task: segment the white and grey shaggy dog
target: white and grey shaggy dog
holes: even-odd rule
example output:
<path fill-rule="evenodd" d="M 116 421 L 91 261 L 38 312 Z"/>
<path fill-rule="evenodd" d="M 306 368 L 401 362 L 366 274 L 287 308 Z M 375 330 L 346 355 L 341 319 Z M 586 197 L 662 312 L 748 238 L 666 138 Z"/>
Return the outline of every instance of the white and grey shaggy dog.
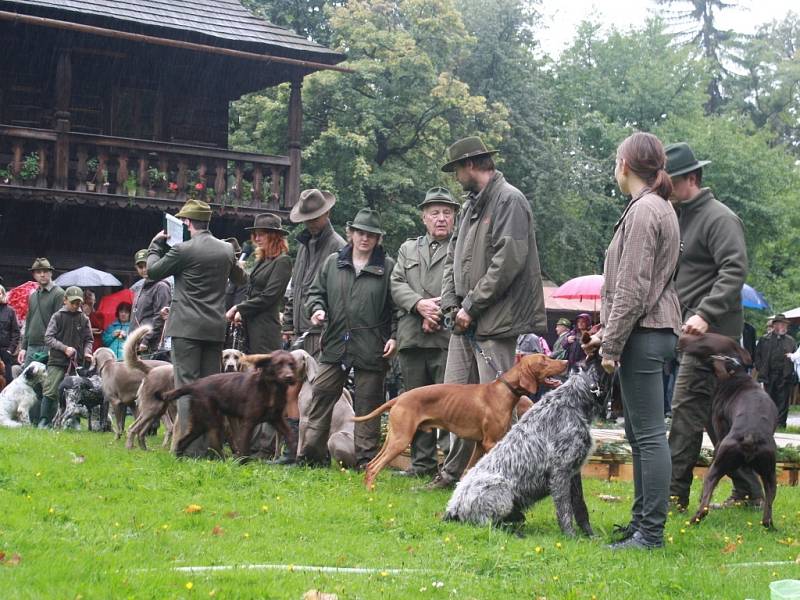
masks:
<path fill-rule="evenodd" d="M 591 357 L 580 372 L 574 374 L 562 385 L 548 393 L 514 425 L 504 438 L 469 471 L 458 484 L 447 506 L 443 520 L 455 520 L 482 525 L 490 524 L 510 528 L 519 533 L 524 522 L 526 510 L 541 498 L 552 494 L 560 527 L 564 534 L 574 536 L 573 517 L 585 535 L 593 536 L 583 495 L 580 469 L 594 448 L 589 427 L 594 416 L 602 410 L 606 391 L 611 379 L 601 367 L 599 358 Z"/>
<path fill-rule="evenodd" d="M 33 361 L 9 385 L 0 392 L 0 426 L 11 427 L 19 427 L 30 423 L 28 411 L 37 401 L 37 397 L 33 387 L 37 383 L 42 384 L 46 371 L 46 366 L 42 363 Z"/>

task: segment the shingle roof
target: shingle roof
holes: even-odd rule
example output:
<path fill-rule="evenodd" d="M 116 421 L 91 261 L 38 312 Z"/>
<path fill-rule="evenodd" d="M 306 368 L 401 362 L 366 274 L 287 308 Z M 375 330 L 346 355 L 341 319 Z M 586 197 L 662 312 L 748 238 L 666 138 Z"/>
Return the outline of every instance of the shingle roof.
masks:
<path fill-rule="evenodd" d="M 12 0 L 0 0 L 0 8 L 8 4 L 25 5 L 50 9 L 72 14 L 72 18 L 62 17 L 67 20 L 80 20 L 79 16 L 93 16 L 116 21 L 132 22 L 142 25 L 198 34 L 232 42 L 224 45 L 236 47 L 236 43 L 257 44 L 279 54 L 314 54 L 313 59 L 328 63 L 340 62 L 344 56 L 286 29 L 282 28 L 254 15 L 237 0 Z"/>

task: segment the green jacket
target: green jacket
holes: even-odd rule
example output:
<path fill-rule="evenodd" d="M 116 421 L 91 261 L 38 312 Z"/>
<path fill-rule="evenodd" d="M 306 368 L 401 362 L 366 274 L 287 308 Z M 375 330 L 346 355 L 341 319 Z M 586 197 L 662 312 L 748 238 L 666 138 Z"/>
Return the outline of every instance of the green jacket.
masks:
<path fill-rule="evenodd" d="M 442 307 L 444 311 L 461 307 L 472 317 L 475 324 L 475 334 L 479 339 L 516 337 L 521 334 L 533 332 L 543 336 L 547 331 L 547 324 L 533 217 L 529 203 L 521 192 L 506 181 L 498 170 L 493 178 L 478 195 L 471 194 L 459 215 L 444 267 L 442 294 Z"/>
<path fill-rule="evenodd" d="M 69 347 L 74 348 L 77 353 L 74 359 L 81 365 L 85 355 L 92 352 L 93 338 L 89 318 L 80 310 L 72 312 L 65 306 L 51 317 L 45 335 L 45 342 L 49 349 L 48 360 L 48 365 L 59 366 L 69 366 L 69 360 L 64 351 Z"/>
<path fill-rule="evenodd" d="M 420 299 L 437 297 L 441 295 L 443 269 L 449 245 L 449 240 L 440 243 L 435 253 L 431 256 L 430 243 L 434 240 L 428 235 L 405 241 L 399 249 L 397 261 L 391 275 L 391 288 L 392 298 L 398 310 L 398 322 L 397 337 L 399 350 L 410 348 L 436 348 L 447 350 L 449 344 L 450 332 L 444 328 L 435 333 L 423 333 L 422 328 L 422 317 L 417 314 L 415 306 Z"/>
<path fill-rule="evenodd" d="M 743 312 L 741 300 L 741 291 L 748 271 L 748 262 L 742 221 L 736 214 L 715 198 L 709 188 L 703 188 L 696 197 L 678 206 L 677 210 L 683 248 L 680 258 L 676 286 L 684 321 L 695 313 L 709 323 L 709 331 L 739 339 L 743 329 Z"/>
<path fill-rule="evenodd" d="M 309 319 L 316 310 L 326 310 L 327 326 L 323 331 L 320 362 L 334 364 L 339 363 L 365 370 L 382 371 L 386 368 L 387 361 L 382 357 L 385 342 L 396 337 L 396 322 L 390 290 L 390 276 L 395 262 L 386 256 L 382 246 L 376 246 L 368 263 L 356 277 L 352 259 L 352 245 L 348 244 L 325 260 L 309 292 L 306 304 L 306 315 Z"/>
<path fill-rule="evenodd" d="M 331 223 L 316 236 L 312 236 L 310 232 L 306 229 L 296 236 L 298 247 L 291 278 L 291 289 L 285 305 L 282 329 L 287 332 L 292 332 L 298 336 L 308 331 L 321 332 L 321 327 L 313 327 L 304 312 L 308 293 L 323 262 L 332 254 L 337 252 L 346 245 L 345 241 L 333 228 Z"/>
<path fill-rule="evenodd" d="M 773 332 L 762 337 L 757 344 L 754 360 L 755 367 L 758 372 L 758 380 L 762 382 L 781 381 L 790 382 L 794 373 L 793 362 L 785 355 L 793 353 L 796 349 L 796 345 L 792 337 L 787 334 L 779 336 Z"/>
<path fill-rule="evenodd" d="M 28 308 L 23 335 L 20 344 L 20 350 L 27 350 L 29 346 L 45 346 L 44 336 L 51 317 L 64 307 L 63 301 L 65 294 L 63 289 L 52 282 L 46 289 L 39 287 L 28 299 Z"/>
<path fill-rule="evenodd" d="M 282 255 L 275 258 L 257 262 L 249 274 L 249 284 L 245 300 L 236 305 L 243 318 L 249 353 L 267 353 L 281 348 L 281 328 L 279 317 L 285 292 L 292 273 L 292 261 L 288 255 Z"/>
<path fill-rule="evenodd" d="M 161 243 L 150 243 L 147 260 L 148 278 L 156 280 L 173 275 L 175 280 L 170 313 L 166 327 L 166 335 L 203 341 L 223 342 L 225 338 L 226 328 L 224 298 L 227 279 L 239 284 L 245 283 L 248 277 L 236 262 L 232 245 L 217 239 L 208 231 L 199 231 L 190 240 L 177 244 L 172 249 Z"/>

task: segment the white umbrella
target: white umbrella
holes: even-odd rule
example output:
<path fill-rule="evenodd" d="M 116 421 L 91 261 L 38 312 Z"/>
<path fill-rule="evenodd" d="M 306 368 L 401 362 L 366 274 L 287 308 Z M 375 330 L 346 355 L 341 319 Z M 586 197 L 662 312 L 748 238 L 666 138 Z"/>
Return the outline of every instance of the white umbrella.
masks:
<path fill-rule="evenodd" d="M 113 287 L 121 286 L 122 284 L 116 277 L 109 273 L 92 268 L 92 267 L 86 266 L 70 271 L 64 273 L 54 280 L 56 284 L 63 287 L 69 286 L 92 287 L 108 286 Z"/>

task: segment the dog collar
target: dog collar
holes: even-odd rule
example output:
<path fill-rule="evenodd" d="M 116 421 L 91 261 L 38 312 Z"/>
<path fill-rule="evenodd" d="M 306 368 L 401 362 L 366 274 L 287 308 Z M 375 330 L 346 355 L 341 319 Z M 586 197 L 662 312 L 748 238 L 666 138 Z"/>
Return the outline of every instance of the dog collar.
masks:
<path fill-rule="evenodd" d="M 500 376 L 497 380 L 501 382 L 510 390 L 512 394 L 519 398 L 523 396 L 530 395 L 530 392 L 520 387 L 516 388 L 509 383 L 504 377 Z"/>

